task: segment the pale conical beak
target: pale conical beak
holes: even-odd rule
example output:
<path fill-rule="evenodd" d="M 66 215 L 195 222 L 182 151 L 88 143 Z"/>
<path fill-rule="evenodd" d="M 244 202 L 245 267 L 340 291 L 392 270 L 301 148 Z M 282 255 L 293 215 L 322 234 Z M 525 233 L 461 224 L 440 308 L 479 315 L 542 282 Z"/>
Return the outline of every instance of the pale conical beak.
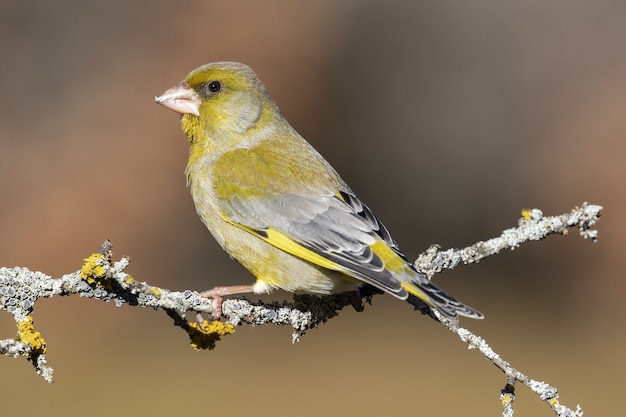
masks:
<path fill-rule="evenodd" d="M 177 85 L 167 90 L 159 96 L 155 97 L 155 102 L 164 106 L 181 114 L 193 114 L 199 117 L 199 109 L 201 102 L 200 96 L 185 82 L 182 82 Z"/>

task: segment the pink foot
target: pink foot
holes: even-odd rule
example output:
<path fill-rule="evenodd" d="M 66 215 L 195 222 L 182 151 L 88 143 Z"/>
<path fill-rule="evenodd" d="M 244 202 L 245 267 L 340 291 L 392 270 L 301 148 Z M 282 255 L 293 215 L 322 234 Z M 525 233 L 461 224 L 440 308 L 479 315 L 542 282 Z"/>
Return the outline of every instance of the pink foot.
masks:
<path fill-rule="evenodd" d="M 226 286 L 214 287 L 213 289 L 199 293 L 203 298 L 209 298 L 213 299 L 213 312 L 212 317 L 215 321 L 221 318 L 223 312 L 222 307 L 224 296 L 236 294 L 253 293 L 253 285 L 240 285 L 236 286 Z"/>

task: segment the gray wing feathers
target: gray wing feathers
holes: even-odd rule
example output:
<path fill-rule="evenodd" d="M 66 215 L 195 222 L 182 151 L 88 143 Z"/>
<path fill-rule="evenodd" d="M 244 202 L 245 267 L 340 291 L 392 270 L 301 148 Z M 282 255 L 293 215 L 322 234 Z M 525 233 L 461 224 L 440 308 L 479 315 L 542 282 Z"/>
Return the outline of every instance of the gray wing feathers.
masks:
<path fill-rule="evenodd" d="M 363 203 L 351 193 L 342 192 L 338 195 L 327 195 L 322 197 L 308 198 L 299 195 L 287 194 L 265 198 L 261 201 L 248 198 L 244 200 L 236 199 L 231 200 L 229 206 L 229 216 L 232 221 L 257 230 L 265 230 L 270 227 L 279 230 L 301 245 L 335 262 L 345 268 L 345 273 L 384 290 L 404 300 L 408 295 L 397 279 L 389 272 L 385 270 L 384 262 L 371 250 L 370 245 L 382 239 L 396 250 L 397 246 L 386 229 Z"/>

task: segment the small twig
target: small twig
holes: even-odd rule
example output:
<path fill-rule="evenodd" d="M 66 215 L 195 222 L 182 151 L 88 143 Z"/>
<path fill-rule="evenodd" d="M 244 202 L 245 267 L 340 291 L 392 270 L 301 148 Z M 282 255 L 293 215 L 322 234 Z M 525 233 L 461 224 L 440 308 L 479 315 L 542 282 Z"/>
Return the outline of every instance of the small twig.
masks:
<path fill-rule="evenodd" d="M 441 319 L 442 323 L 449 330 L 457 335 L 471 349 L 476 349 L 488 360 L 501 370 L 506 375 L 506 383 L 500 397 L 503 407 L 503 417 L 513 416 L 514 387 L 517 381 L 523 384 L 540 397 L 540 399 L 548 403 L 557 416 L 562 417 L 583 417 L 583 412 L 579 405 L 573 410 L 559 403 L 559 396 L 556 388 L 551 386 L 544 382 L 540 382 L 530 378 L 522 373 L 512 366 L 493 350 L 483 338 L 474 334 L 467 329 L 458 327 L 453 323 L 447 320 Z"/>

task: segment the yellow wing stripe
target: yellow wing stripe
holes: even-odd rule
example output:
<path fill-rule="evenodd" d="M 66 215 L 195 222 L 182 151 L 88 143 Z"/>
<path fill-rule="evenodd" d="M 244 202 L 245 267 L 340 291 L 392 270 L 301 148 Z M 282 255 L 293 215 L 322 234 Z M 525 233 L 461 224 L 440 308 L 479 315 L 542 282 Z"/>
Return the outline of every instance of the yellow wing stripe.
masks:
<path fill-rule="evenodd" d="M 384 262 L 387 270 L 400 275 L 405 274 L 409 267 L 405 259 L 404 259 L 383 241 L 379 241 L 369 246 Z M 423 301 L 428 305 L 434 308 L 438 308 L 433 302 L 428 294 L 424 292 L 415 284 L 409 281 L 404 281 L 400 284 L 406 291 Z"/>
<path fill-rule="evenodd" d="M 402 282 L 401 285 L 406 291 L 415 296 L 424 302 L 429 306 L 437 309 L 437 307 L 432 301 L 428 295 L 423 292 L 415 285 L 410 282 Z"/>
<path fill-rule="evenodd" d="M 258 231 L 235 222 L 230 221 L 224 217 L 225 221 L 247 232 L 290 254 L 327 269 L 343 272 L 345 272 L 346 268 L 302 246 L 283 233 L 271 227 L 266 230 Z"/>
<path fill-rule="evenodd" d="M 264 240 L 284 251 L 319 266 L 332 270 L 341 271 L 345 271 L 344 267 L 302 246 L 292 240 L 286 235 L 275 229 L 270 228 L 266 231 L 268 236 Z"/>
<path fill-rule="evenodd" d="M 371 250 L 384 262 L 385 268 L 387 270 L 395 273 L 402 274 L 407 268 L 407 262 L 400 256 L 384 241 L 380 240 L 370 245 Z"/>

